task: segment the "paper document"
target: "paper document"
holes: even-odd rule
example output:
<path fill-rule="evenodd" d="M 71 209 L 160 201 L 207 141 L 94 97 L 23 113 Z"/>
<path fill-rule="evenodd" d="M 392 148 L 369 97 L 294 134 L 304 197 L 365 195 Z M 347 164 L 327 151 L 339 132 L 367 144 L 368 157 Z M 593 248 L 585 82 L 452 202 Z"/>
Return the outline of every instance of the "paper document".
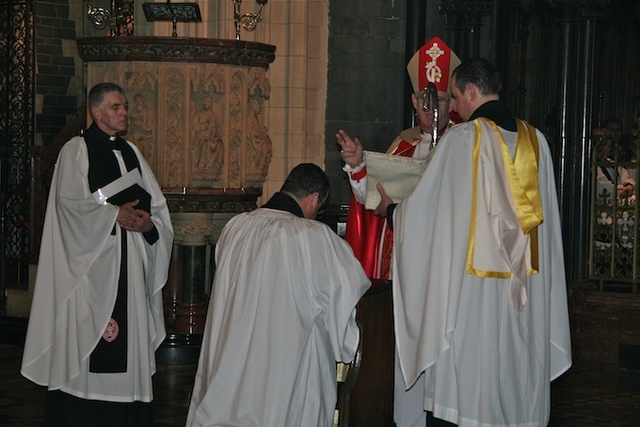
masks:
<path fill-rule="evenodd" d="M 367 172 L 367 183 L 365 205 L 366 209 L 374 210 L 381 201 L 380 195 L 376 187 L 377 183 L 381 183 L 383 186 L 387 195 L 396 203 L 400 202 L 409 196 L 413 191 L 422 176 L 431 156 L 429 154 L 426 158 L 416 159 L 407 157 L 368 151 L 364 151 L 364 156 Z"/>

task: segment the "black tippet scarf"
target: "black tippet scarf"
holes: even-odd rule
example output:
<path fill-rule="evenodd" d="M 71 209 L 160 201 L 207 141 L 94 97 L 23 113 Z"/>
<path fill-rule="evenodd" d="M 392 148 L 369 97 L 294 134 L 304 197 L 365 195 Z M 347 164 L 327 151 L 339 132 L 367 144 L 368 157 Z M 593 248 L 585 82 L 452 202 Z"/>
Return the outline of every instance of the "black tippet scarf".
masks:
<path fill-rule="evenodd" d="M 515 118 L 511 114 L 505 104 L 499 100 L 492 100 L 494 101 L 489 101 L 477 108 L 469 119 L 469 122 L 479 117 L 485 117 L 495 122 L 497 126 L 511 132 L 517 132 L 517 123 Z"/>
<path fill-rule="evenodd" d="M 114 149 L 121 152 L 128 172 L 136 168 L 140 169 L 140 163 L 134 151 L 126 141 L 117 134 L 112 142 L 110 136 L 99 129 L 94 122 L 84 134 L 89 156 L 89 186 L 92 193 L 122 176 L 117 159 L 113 152 Z M 151 195 L 137 184 L 106 200 L 110 203 L 118 206 L 137 199 L 141 202 L 135 207 L 150 212 Z"/>
<path fill-rule="evenodd" d="M 115 303 L 111 317 L 116 321 L 119 327 L 119 333 L 113 341 L 109 342 L 102 337 L 90 357 L 89 368 L 92 373 L 115 373 L 127 371 L 127 290 L 128 286 L 127 263 L 127 232 L 123 232 L 121 242 L 122 255 L 121 259 L 117 294 Z M 125 140 L 118 136 L 113 139 L 101 130 L 94 122 L 85 133 L 84 138 L 88 150 L 89 170 L 88 176 L 89 186 L 92 193 L 122 176 L 119 164 L 113 150 L 120 150 L 128 172 L 141 166 L 134 151 Z M 118 206 L 137 199 L 141 202 L 136 207 L 150 212 L 151 195 L 137 184 L 107 199 L 108 202 Z M 113 225 L 112 235 L 116 234 L 117 223 Z"/>
<path fill-rule="evenodd" d="M 262 207 L 272 209 L 290 212 L 291 213 L 299 217 L 304 217 L 302 210 L 297 202 L 290 196 L 286 194 L 281 192 L 277 192 Z"/>

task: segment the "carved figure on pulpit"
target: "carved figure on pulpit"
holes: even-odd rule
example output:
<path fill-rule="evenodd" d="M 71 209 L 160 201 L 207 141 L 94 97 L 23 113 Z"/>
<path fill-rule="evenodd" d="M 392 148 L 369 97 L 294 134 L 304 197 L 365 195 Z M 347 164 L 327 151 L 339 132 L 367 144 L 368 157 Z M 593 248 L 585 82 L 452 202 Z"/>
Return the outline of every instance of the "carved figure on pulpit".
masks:
<path fill-rule="evenodd" d="M 249 164 L 254 166 L 256 170 L 266 173 L 272 156 L 272 143 L 268 134 L 268 128 L 263 124 L 262 105 L 257 99 L 251 99 L 249 102 L 250 111 L 248 115 L 247 131 L 248 143 L 250 148 L 249 153 Z"/>
<path fill-rule="evenodd" d="M 153 165 L 154 161 L 155 141 L 156 123 L 154 110 L 150 107 L 146 95 L 139 93 L 134 96 L 134 103 L 133 108 L 129 110 L 130 126 L 130 131 L 132 140 L 138 147 L 147 161 Z"/>
<path fill-rule="evenodd" d="M 202 99 L 192 121 L 191 137 L 192 147 L 192 163 L 195 169 L 210 171 L 217 175 L 221 171 L 224 160 L 224 147 L 219 120 L 213 108 L 213 101 L 211 97 L 205 95 Z"/>

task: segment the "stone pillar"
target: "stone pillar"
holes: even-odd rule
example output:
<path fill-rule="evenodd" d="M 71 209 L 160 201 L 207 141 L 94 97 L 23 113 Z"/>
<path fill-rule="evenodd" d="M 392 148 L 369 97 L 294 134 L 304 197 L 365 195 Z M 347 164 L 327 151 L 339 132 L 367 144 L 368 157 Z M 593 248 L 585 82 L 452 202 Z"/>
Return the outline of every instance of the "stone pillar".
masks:
<path fill-rule="evenodd" d="M 202 335 L 204 328 L 204 323 L 206 316 L 206 310 L 207 300 L 205 292 L 206 260 L 207 249 L 206 242 L 186 242 L 181 244 L 182 260 L 182 286 L 180 299 L 176 308 L 176 315 L 175 332 L 189 336 L 194 335 Z"/>
<path fill-rule="evenodd" d="M 199 353 L 199 348 L 204 330 L 211 287 L 215 269 L 213 263 L 214 246 L 223 227 L 237 213 L 172 212 L 172 220 L 174 228 L 174 243 L 168 281 L 163 290 L 167 337 L 157 356 L 160 363 L 171 364 L 181 364 L 196 363 Z"/>

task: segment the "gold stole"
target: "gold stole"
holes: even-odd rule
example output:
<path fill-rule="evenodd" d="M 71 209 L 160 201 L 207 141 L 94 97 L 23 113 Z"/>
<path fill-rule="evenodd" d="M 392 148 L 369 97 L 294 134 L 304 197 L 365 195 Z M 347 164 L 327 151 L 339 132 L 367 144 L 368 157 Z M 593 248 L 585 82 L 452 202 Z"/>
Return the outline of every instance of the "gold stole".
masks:
<path fill-rule="evenodd" d="M 499 138 L 504 167 L 520 225 L 524 234 L 530 235 L 531 268 L 526 269 L 528 275 L 538 273 L 538 245 L 537 226 L 543 222 L 543 217 L 538 182 L 538 169 L 539 147 L 535 128 L 523 121 L 517 119 L 517 136 L 515 154 L 512 160 L 506 143 L 496 124 L 490 120 L 483 118 L 493 129 Z M 478 167 L 481 148 L 482 132 L 479 119 L 475 119 L 474 123 L 476 131 L 473 156 L 473 189 L 470 231 L 467 255 L 467 273 L 482 277 L 509 278 L 513 275 L 511 271 L 487 271 L 474 268 L 473 261 L 475 244 L 478 173 Z"/>

